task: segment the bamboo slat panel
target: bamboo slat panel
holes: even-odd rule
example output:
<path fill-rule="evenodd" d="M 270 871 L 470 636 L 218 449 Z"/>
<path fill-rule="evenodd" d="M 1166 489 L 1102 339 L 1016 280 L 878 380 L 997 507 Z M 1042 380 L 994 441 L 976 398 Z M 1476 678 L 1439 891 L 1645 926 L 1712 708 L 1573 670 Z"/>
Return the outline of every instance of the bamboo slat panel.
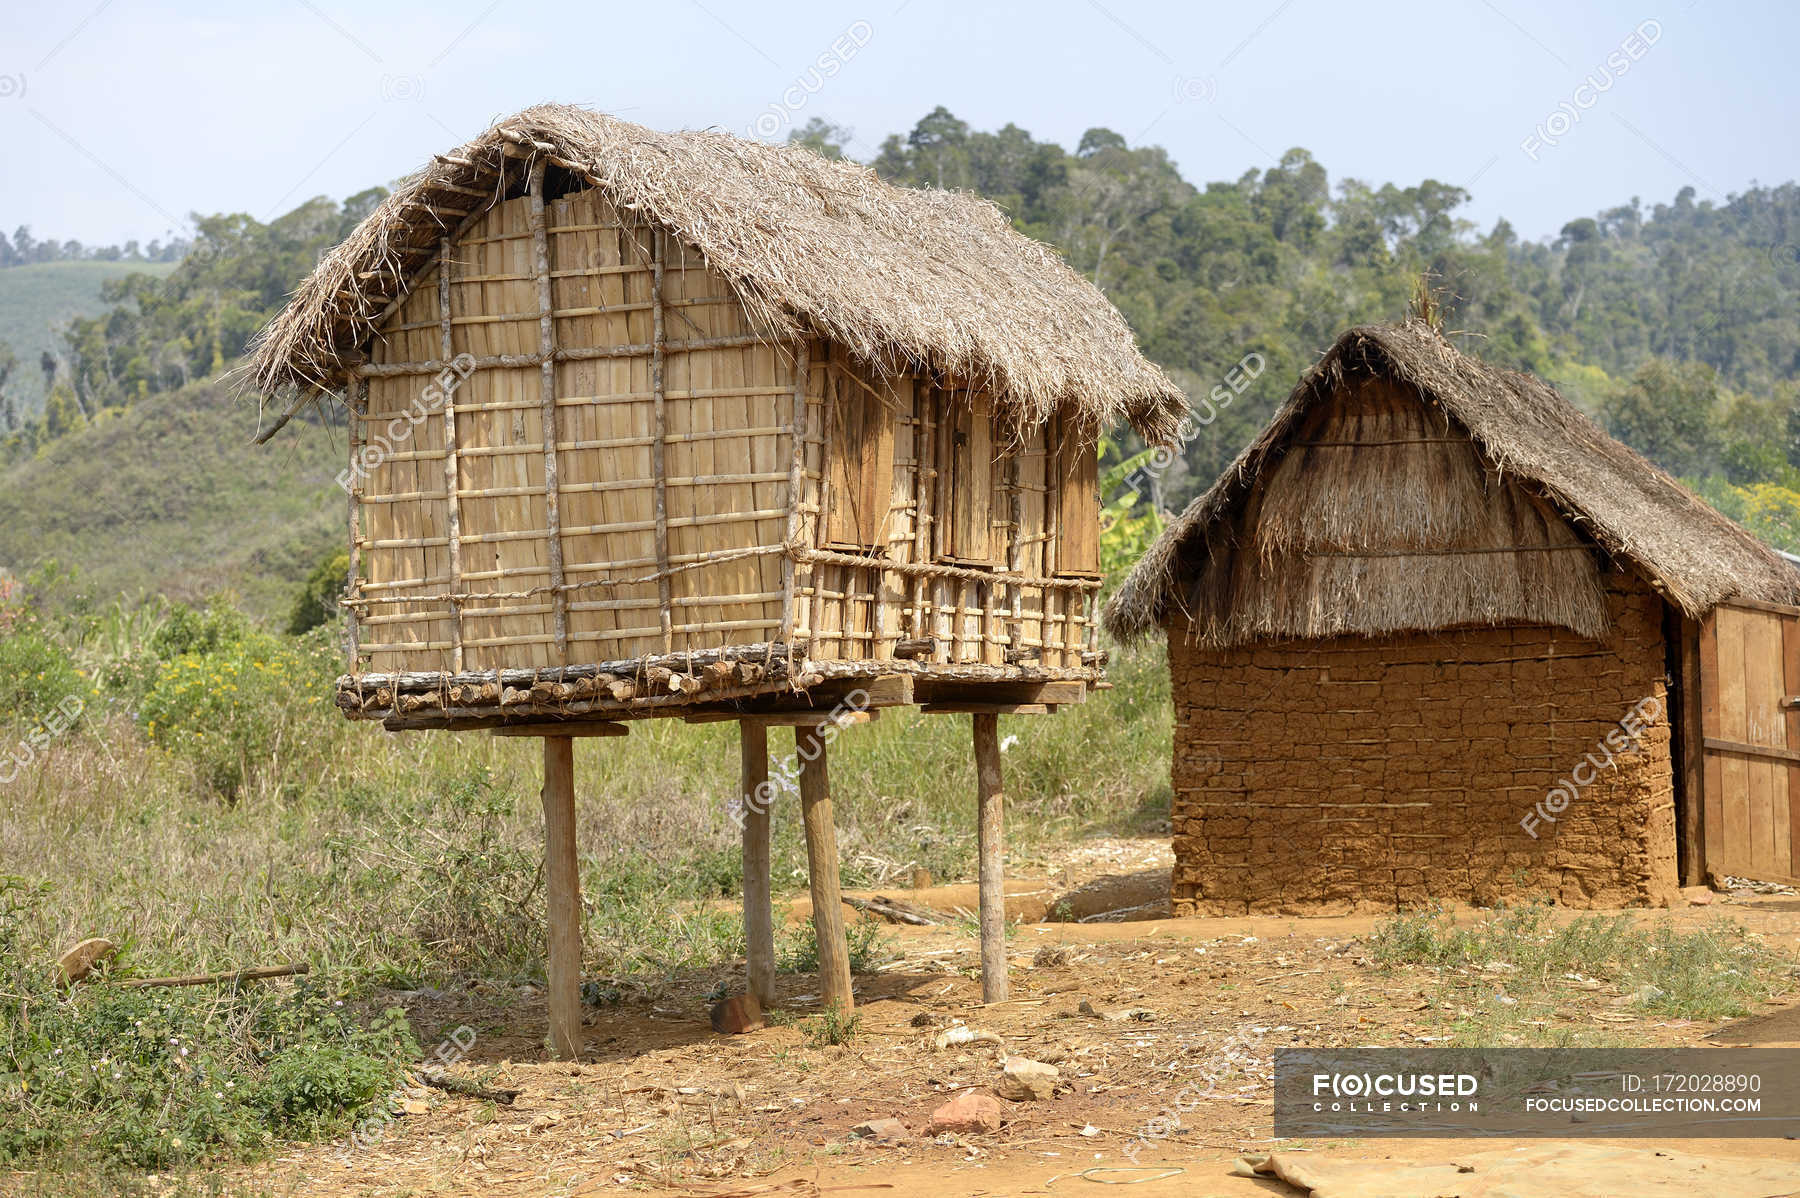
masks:
<path fill-rule="evenodd" d="M 539 369 L 484 368 L 476 372 L 458 395 L 459 454 L 502 446 L 527 451 L 504 455 L 472 455 L 464 459 L 461 505 L 462 566 L 469 595 L 502 595 L 550 585 Z M 469 237 L 452 249 L 451 318 L 502 313 L 517 314 L 513 320 L 453 324 L 452 349 L 475 356 L 532 354 L 539 349 L 540 337 L 528 198 L 520 197 L 497 206 L 469 230 Z M 553 665 L 553 607 L 546 592 L 528 600 L 472 598 L 465 603 L 463 624 L 465 668 Z"/>
<path fill-rule="evenodd" d="M 562 443 L 578 447 L 566 454 L 563 530 L 566 579 L 574 586 L 653 574 L 658 560 L 652 500 L 653 405 L 647 356 L 562 362 L 557 367 L 557 396 L 586 398 L 559 410 Z M 556 320 L 558 345 L 647 345 L 651 336 L 651 231 L 636 221 L 626 222 L 606 199 L 589 190 L 564 197 L 553 204 L 550 231 L 554 299 L 557 307 L 605 310 Z M 569 596 L 571 655 L 577 660 L 629 657 L 662 650 L 656 583 L 635 583 L 578 590 Z M 649 617 L 633 605 L 650 604 Z M 621 606 L 589 606 L 611 600 Z"/>
<path fill-rule="evenodd" d="M 443 411 L 437 379 L 424 377 L 368 379 L 367 413 L 358 432 L 363 449 L 351 474 L 359 492 L 360 582 L 398 597 L 442 595 L 449 592 L 448 509 L 444 483 Z M 389 604 L 361 614 L 364 659 L 373 670 L 416 668 L 414 662 L 430 662 L 422 668 L 452 668 L 452 612 L 448 603 L 420 601 Z M 377 341 L 372 356 L 376 362 L 424 360 L 439 354 L 439 292 L 434 268 L 393 314 L 396 322 L 420 325 L 418 329 Z M 411 538 L 431 542 L 417 547 L 380 547 Z M 388 616 L 403 616 L 404 620 L 380 625 L 376 621 Z M 381 645 L 418 646 L 383 650 Z M 442 642 L 444 650 L 429 648 Z"/>

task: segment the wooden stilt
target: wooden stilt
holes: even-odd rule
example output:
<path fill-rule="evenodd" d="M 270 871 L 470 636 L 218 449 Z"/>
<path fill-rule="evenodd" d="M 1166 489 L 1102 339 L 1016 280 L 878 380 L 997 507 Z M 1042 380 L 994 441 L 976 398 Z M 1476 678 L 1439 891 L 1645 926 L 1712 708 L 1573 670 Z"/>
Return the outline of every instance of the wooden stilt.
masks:
<path fill-rule="evenodd" d="M 747 957 L 747 989 L 766 1009 L 775 999 L 774 935 L 771 902 L 771 825 L 767 787 L 768 773 L 767 726 L 756 721 L 740 721 L 742 828 L 744 926 Z"/>
<path fill-rule="evenodd" d="M 547 735 L 544 739 L 544 784 L 542 793 L 546 842 L 546 895 L 548 934 L 547 969 L 549 1019 L 548 1045 L 553 1058 L 579 1059 L 582 1043 L 579 987 L 581 964 L 581 905 L 575 831 L 572 738 Z"/>
<path fill-rule="evenodd" d="M 824 1005 L 848 1013 L 854 1006 L 839 881 L 839 862 L 829 785 L 826 743 L 811 726 L 796 726 L 796 752 L 799 763 L 799 784 L 820 970 L 821 999 Z"/>
<path fill-rule="evenodd" d="M 1005 944 L 1002 771 L 997 727 L 998 717 L 996 713 L 976 713 L 971 716 L 978 785 L 978 872 L 979 916 L 983 1002 L 1004 1002 L 1009 996 Z"/>

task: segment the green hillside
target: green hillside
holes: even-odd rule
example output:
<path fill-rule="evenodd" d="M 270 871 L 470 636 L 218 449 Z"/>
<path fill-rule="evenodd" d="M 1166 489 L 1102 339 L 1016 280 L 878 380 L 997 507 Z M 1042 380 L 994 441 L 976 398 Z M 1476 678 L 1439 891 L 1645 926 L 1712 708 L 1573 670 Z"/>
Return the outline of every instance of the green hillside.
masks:
<path fill-rule="evenodd" d="M 0 471 L 0 565 L 22 575 L 50 559 L 75 570 L 80 591 L 99 599 L 143 589 L 197 602 L 221 590 L 237 591 L 245 608 L 263 616 L 284 616 L 301 582 L 323 554 L 341 541 L 344 499 L 332 479 L 342 463 L 344 429 L 296 422 L 268 447 L 251 446 L 255 411 L 217 381 L 150 396 L 53 442 L 39 453 Z"/>
<path fill-rule="evenodd" d="M 42 410 L 45 392 L 38 358 L 47 349 L 61 360 L 67 355 L 61 333 L 72 317 L 94 317 L 108 309 L 101 295 L 103 283 L 135 273 L 166 277 L 175 264 L 92 260 L 62 260 L 11 267 L 0 271 L 0 341 L 11 345 L 20 362 L 8 389 L 18 398 L 21 416 Z"/>

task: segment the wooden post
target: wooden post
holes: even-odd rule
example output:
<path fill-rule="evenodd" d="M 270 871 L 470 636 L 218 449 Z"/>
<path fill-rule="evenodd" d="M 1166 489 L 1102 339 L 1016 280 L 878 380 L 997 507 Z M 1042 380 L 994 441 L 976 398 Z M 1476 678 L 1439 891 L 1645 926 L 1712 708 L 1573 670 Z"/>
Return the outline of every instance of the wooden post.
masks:
<path fill-rule="evenodd" d="M 796 725 L 795 730 L 803 821 L 820 969 L 821 996 L 823 1004 L 848 1014 L 854 1005 L 839 882 L 839 862 L 829 785 L 826 741 L 816 725 Z"/>
<path fill-rule="evenodd" d="M 766 1008 L 773 1005 L 775 998 L 774 936 L 771 903 L 771 825 L 767 785 L 768 775 L 767 726 L 755 721 L 740 721 L 743 882 L 744 923 L 747 957 L 747 990 Z"/>
<path fill-rule="evenodd" d="M 989 1003 L 1005 1001 L 1009 994 L 1005 945 L 1002 771 L 997 727 L 998 714 L 979 712 L 972 715 L 973 740 L 978 782 L 978 870 L 979 916 L 983 1001 Z"/>
<path fill-rule="evenodd" d="M 1672 738 L 1677 743 L 1676 756 L 1681 771 L 1676 783 L 1680 798 L 1680 883 L 1684 886 L 1705 886 L 1704 840 L 1705 780 L 1699 623 L 1672 611 L 1665 625 L 1679 640 L 1678 675 L 1675 691 L 1680 710 L 1671 712 Z"/>
<path fill-rule="evenodd" d="M 553 1058 L 579 1059 L 582 1046 L 580 984 L 582 935 L 582 914 L 575 832 L 572 738 L 564 736 L 545 736 L 544 742 L 544 782 L 542 794 L 546 842 L 546 896 L 548 935 L 547 968 L 549 1020 L 548 1044 Z"/>

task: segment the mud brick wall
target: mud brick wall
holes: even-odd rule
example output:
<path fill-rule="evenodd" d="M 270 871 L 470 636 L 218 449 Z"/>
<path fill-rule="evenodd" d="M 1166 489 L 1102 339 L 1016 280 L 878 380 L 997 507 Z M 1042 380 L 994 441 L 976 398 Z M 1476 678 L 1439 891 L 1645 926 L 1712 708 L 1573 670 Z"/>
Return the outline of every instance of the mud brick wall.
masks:
<path fill-rule="evenodd" d="M 1224 651 L 1196 649 L 1179 625 L 1170 628 L 1170 660 L 1175 702 L 1172 899 L 1177 914 L 1348 913 L 1414 908 L 1440 899 L 1485 905 L 1541 897 L 1583 908 L 1661 905 L 1676 891 L 1675 818 L 1661 600 L 1636 578 L 1614 574 L 1607 585 L 1613 632 L 1600 644 L 1559 628 L 1520 626 L 1248 646 Z M 1567 808 L 1530 838 L 1519 821 L 1588 756 L 1601 768 Z M 1608 754 L 1605 737 L 1647 696 L 1656 697 L 1658 714 L 1633 751 Z"/>

